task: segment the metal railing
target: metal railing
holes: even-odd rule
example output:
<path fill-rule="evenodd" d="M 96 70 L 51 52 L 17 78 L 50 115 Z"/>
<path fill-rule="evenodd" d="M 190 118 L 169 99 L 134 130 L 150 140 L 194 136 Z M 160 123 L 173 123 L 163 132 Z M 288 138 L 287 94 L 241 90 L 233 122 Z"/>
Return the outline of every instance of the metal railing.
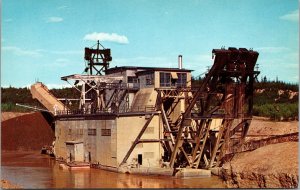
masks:
<path fill-rule="evenodd" d="M 103 89 L 131 89 L 138 90 L 140 87 L 139 83 L 101 83 L 99 87 Z"/>
<path fill-rule="evenodd" d="M 152 112 L 156 111 L 156 107 L 154 106 L 140 106 L 142 107 L 136 106 L 138 107 L 131 107 L 128 112 Z"/>
<path fill-rule="evenodd" d="M 156 111 L 156 107 L 155 106 L 147 105 L 148 106 L 144 106 L 138 107 L 140 106 L 135 107 L 131 107 L 127 109 L 123 108 L 123 109 L 116 110 L 118 109 L 113 110 L 111 109 L 105 109 L 101 110 L 97 109 L 83 109 L 65 110 L 58 110 L 56 111 L 56 115 L 81 115 L 100 114 L 113 114 L 132 113 L 141 112 L 145 113 L 154 112 Z"/>

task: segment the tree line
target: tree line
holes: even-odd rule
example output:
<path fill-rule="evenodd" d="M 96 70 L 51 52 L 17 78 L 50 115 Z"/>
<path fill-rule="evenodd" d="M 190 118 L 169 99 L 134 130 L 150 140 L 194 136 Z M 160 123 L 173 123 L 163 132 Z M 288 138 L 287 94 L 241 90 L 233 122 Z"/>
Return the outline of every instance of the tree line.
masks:
<path fill-rule="evenodd" d="M 261 78 L 263 79 L 259 82 L 254 83 L 254 87 L 255 91 L 254 96 L 253 115 L 258 116 L 268 117 L 274 120 L 285 120 L 298 119 L 298 99 L 299 95 L 294 92 L 299 92 L 298 84 L 293 84 L 280 81 L 269 81 L 265 78 Z M 16 106 L 16 103 L 22 104 L 45 109 L 36 99 L 33 99 L 29 88 L 13 88 L 15 87 L 3 88 L 1 86 L 1 111 L 24 112 L 30 111 L 29 109 L 18 106 Z M 50 92 L 53 93 L 55 97 L 60 98 L 64 98 L 75 99 L 80 97 L 80 92 L 73 88 L 63 88 L 61 89 L 50 89 Z M 200 86 L 202 79 L 198 79 L 192 78 L 192 86 Z M 295 94 L 292 98 L 291 93 Z M 78 105 L 74 104 L 73 107 Z M 279 95 L 279 91 L 282 93 Z"/>

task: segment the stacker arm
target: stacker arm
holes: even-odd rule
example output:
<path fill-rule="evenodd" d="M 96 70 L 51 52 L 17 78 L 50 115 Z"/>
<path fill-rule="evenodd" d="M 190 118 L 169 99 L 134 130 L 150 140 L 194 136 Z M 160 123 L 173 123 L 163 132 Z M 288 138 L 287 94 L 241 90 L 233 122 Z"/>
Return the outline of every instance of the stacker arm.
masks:
<path fill-rule="evenodd" d="M 55 115 L 56 111 L 60 111 L 68 109 L 64 104 L 55 97 L 43 83 L 39 82 L 33 84 L 30 89 L 32 96 L 33 99 L 37 99 L 41 104 L 45 106 L 45 108 L 51 112 Z"/>

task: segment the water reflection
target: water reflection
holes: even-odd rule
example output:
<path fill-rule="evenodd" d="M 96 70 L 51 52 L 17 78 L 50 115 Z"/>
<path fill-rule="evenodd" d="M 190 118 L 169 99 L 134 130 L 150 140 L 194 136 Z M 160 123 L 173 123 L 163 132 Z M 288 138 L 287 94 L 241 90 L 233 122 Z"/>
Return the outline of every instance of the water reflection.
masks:
<path fill-rule="evenodd" d="M 35 153 L 2 153 L 2 164 L 1 169 L 2 178 L 6 179 L 25 188 L 225 188 L 221 180 L 214 176 L 210 178 L 195 178 L 181 179 L 165 176 L 146 176 L 127 174 L 123 174 L 112 172 L 96 169 L 72 170 L 63 170 L 59 168 L 59 164 L 46 156 Z"/>

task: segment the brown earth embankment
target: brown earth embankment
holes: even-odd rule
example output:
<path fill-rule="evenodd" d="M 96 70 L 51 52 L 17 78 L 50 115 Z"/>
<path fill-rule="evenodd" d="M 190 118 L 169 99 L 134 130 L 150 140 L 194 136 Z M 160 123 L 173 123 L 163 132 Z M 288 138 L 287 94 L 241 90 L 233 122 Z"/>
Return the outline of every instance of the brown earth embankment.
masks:
<path fill-rule="evenodd" d="M 54 133 L 51 128 L 47 121 L 44 117 L 40 112 L 35 112 L 11 118 L 1 122 L 1 145 L 2 151 L 28 150 L 40 150 L 45 145 L 51 145 L 53 141 L 54 137 Z"/>
<path fill-rule="evenodd" d="M 223 165 L 221 172 L 221 177 L 225 180 L 227 187 L 234 188 L 297 188 L 299 183 L 298 168 L 298 142 L 287 142 L 269 145 L 268 145 L 249 152 L 240 153 L 234 156 L 232 160 Z"/>
<path fill-rule="evenodd" d="M 261 147 L 254 150 L 235 154 L 233 158 L 223 165 L 221 171 L 221 176 L 229 188 L 297 188 L 299 183 L 298 166 L 298 142 L 291 139 L 291 141 L 283 142 L 278 141 L 278 143 L 274 141 L 275 144 L 270 144 L 266 143 L 266 146 Z M 261 139 L 267 140 L 265 139 L 276 137 L 280 135 L 291 134 L 298 132 L 298 121 L 286 122 L 276 122 L 270 121 L 264 118 L 259 118 L 255 117 L 252 122 L 248 134 L 249 135 L 246 139 L 246 142 L 257 141 Z"/>

